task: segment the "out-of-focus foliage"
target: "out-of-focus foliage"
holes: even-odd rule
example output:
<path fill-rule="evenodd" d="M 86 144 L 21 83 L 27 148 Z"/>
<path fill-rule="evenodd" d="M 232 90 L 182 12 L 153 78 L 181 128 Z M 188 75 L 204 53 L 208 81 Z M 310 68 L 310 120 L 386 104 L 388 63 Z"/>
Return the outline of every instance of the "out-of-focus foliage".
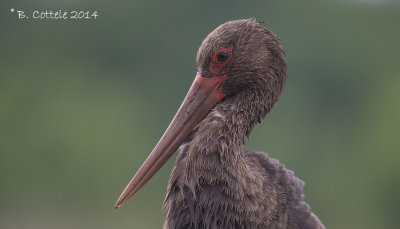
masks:
<path fill-rule="evenodd" d="M 210 31 L 227 20 L 254 17 L 279 35 L 286 52 L 289 69 L 289 80 L 280 101 L 265 122 L 256 128 L 246 146 L 267 152 L 271 156 L 277 158 L 306 182 L 305 188 L 306 200 L 328 228 L 397 228 L 400 215 L 400 133 L 400 3 L 396 1 L 373 0 L 333 1 L 161 1 L 42 1 L 1 1 L 0 30 L 0 228 L 160 228 L 162 224 L 162 204 L 173 160 L 169 162 L 135 197 L 119 210 L 113 210 L 114 202 L 164 131 L 186 93 L 195 75 L 195 54 L 201 42 Z M 49 9 L 74 10 L 97 10 L 99 15 L 96 20 L 19 20 L 10 12 L 11 8 L 28 11 Z"/>

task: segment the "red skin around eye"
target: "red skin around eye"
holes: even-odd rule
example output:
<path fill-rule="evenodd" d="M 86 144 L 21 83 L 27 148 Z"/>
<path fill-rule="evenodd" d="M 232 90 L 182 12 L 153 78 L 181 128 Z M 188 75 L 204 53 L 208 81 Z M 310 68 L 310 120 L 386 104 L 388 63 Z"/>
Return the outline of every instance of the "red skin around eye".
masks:
<path fill-rule="evenodd" d="M 219 49 L 215 52 L 211 60 L 210 68 L 210 72 L 214 75 L 215 75 L 220 72 L 225 65 L 230 62 L 231 58 L 232 58 L 233 46 L 228 47 L 230 48 L 225 48 Z M 223 51 L 230 53 L 228 59 L 223 62 L 218 62 L 217 57 L 218 54 Z"/>

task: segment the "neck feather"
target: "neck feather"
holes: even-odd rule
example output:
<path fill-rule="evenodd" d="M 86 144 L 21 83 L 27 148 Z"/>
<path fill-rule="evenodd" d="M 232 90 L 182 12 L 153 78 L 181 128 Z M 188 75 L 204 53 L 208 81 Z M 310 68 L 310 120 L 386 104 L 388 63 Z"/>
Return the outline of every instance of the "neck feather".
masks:
<path fill-rule="evenodd" d="M 229 179 L 240 176 L 247 176 L 241 181 L 250 181 L 255 182 L 255 178 L 249 170 L 248 166 L 243 158 L 242 151 L 245 138 L 249 136 L 255 124 L 260 123 L 273 106 L 264 101 L 269 101 L 257 90 L 252 90 L 248 89 L 234 96 L 227 98 L 216 106 L 197 127 L 191 140 L 187 145 L 181 148 L 185 151 L 186 163 L 186 173 L 188 178 L 196 183 L 207 183 L 212 184 L 216 182 L 230 182 L 228 181 L 221 181 L 217 179 Z M 241 184 L 243 185 L 231 187 L 238 187 L 245 188 L 247 184 Z M 214 174 L 223 174 L 226 176 L 217 176 Z M 242 168 L 239 175 L 238 167 Z"/>

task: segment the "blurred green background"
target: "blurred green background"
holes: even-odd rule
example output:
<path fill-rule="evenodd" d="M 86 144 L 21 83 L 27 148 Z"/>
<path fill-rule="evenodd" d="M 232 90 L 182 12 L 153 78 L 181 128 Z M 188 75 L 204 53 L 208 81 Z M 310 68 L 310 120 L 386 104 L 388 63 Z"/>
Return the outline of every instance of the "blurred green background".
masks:
<path fill-rule="evenodd" d="M 161 208 L 173 159 L 132 199 L 119 210 L 114 210 L 114 204 L 122 190 L 152 149 L 168 125 L 185 95 L 195 75 L 195 54 L 203 39 L 217 26 L 229 20 L 254 17 L 279 35 L 286 52 L 289 75 L 286 87 L 278 104 L 268 118 L 256 128 L 247 143 L 247 147 L 267 152 L 270 156 L 278 159 L 305 181 L 305 199 L 328 228 L 398 228 L 400 209 L 400 2 L 387 0 L 226 1 L 52 1 L 1 1 L 0 22 L 0 229 L 37 228 L 161 228 L 163 220 Z M 9 12 L 11 8 L 28 12 L 35 10 L 97 10 L 99 17 L 95 20 L 18 20 L 16 13 Z"/>

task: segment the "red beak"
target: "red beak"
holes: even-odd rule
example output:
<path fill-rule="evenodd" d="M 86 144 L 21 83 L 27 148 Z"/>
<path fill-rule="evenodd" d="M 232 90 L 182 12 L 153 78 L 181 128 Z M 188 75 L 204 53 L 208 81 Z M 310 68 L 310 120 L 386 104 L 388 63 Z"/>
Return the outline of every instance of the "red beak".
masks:
<path fill-rule="evenodd" d="M 167 161 L 193 130 L 216 104 L 219 101 L 225 96 L 219 89 L 222 82 L 226 79 L 226 75 L 209 77 L 209 78 L 197 75 L 189 91 L 172 121 L 167 129 L 153 150 L 124 190 L 117 201 L 115 207 L 118 208 L 126 202 L 148 182 L 155 174 Z"/>

